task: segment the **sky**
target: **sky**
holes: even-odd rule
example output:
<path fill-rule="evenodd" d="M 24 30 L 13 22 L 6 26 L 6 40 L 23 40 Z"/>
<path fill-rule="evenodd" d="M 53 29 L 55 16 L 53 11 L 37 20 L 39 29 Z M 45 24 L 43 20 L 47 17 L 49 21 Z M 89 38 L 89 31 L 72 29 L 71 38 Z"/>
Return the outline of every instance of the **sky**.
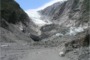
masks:
<path fill-rule="evenodd" d="M 32 10 L 36 9 L 39 10 L 43 9 L 48 6 L 51 5 L 56 2 L 61 1 L 65 1 L 63 0 L 16 0 L 16 3 L 17 1 L 22 8 L 23 9 L 26 11 L 28 10 Z"/>
<path fill-rule="evenodd" d="M 41 6 L 51 1 L 52 0 L 16 0 L 24 10 L 33 9 L 39 8 Z"/>

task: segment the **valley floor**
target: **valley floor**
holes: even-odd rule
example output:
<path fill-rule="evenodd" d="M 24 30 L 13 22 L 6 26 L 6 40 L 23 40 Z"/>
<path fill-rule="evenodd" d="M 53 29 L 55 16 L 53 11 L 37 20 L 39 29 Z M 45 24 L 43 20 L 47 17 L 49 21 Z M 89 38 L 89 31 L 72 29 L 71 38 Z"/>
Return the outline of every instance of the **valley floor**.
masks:
<path fill-rule="evenodd" d="M 0 49 L 1 55 L 0 56 L 0 60 L 71 60 L 69 59 L 64 57 L 60 57 L 59 55 L 60 49 L 59 48 L 61 47 L 46 47 L 48 48 L 44 47 L 40 47 L 40 46 L 32 48 L 34 47 L 32 45 L 31 47 L 29 46 L 24 44 L 22 45 L 14 43 L 0 43 Z"/>
<path fill-rule="evenodd" d="M 79 50 L 81 49 L 78 49 L 66 54 L 64 57 L 59 56 L 59 52 L 61 51 L 62 46 L 60 47 L 61 46 L 53 47 L 48 47 L 34 46 L 33 45 L 31 46 L 28 44 L 26 44 L 22 43 L 24 44 L 10 43 L 0 43 L 0 54 L 1 52 L 0 56 L 0 60 L 78 60 L 78 59 L 79 55 L 81 58 L 79 60 L 89 60 L 89 55 L 87 54 L 90 54 L 90 51 L 89 53 L 87 49 L 85 52 L 87 53 L 85 53 L 80 56 Z M 80 51 L 81 53 L 85 51 Z"/>
<path fill-rule="evenodd" d="M 21 59 L 19 60 L 71 60 L 69 58 L 61 57 L 60 58 L 58 49 L 54 48 L 42 48 L 38 49 L 34 49 L 33 51 L 30 51 L 28 55 Z"/>

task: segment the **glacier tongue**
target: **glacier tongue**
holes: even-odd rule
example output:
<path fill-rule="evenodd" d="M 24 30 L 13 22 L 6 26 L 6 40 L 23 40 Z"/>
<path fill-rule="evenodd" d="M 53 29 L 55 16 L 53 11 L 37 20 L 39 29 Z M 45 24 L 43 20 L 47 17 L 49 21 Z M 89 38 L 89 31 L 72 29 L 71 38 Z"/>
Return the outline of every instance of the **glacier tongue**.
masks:
<path fill-rule="evenodd" d="M 76 35 L 78 33 L 83 32 L 86 28 L 87 30 L 88 26 L 80 26 L 78 27 L 70 27 L 70 29 L 68 33 L 65 35 Z"/>
<path fill-rule="evenodd" d="M 36 25 L 41 26 L 48 24 L 51 24 L 51 22 L 45 22 L 44 18 L 42 21 L 41 17 L 42 17 L 37 11 L 33 10 L 29 10 L 27 11 L 26 12 L 32 20 Z"/>

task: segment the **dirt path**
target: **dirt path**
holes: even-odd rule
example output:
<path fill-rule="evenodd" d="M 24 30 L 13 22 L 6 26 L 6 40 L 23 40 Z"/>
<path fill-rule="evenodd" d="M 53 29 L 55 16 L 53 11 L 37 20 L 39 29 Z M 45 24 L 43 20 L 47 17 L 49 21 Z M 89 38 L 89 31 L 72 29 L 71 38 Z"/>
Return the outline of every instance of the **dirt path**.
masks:
<path fill-rule="evenodd" d="M 29 55 L 27 55 L 21 59 L 19 60 L 71 60 L 69 58 L 61 57 L 59 55 L 59 50 L 52 48 L 41 48 L 43 49 L 38 49 L 30 50 L 28 54 Z"/>
<path fill-rule="evenodd" d="M 0 60 L 70 60 L 70 59 L 65 57 L 61 57 L 59 56 L 60 48 L 61 47 L 46 47 L 48 48 L 42 47 L 37 47 L 37 46 L 33 48 L 31 47 L 30 49 L 30 47 L 25 45 L 25 46 L 20 45 L 12 43 L 13 44 L 8 44 L 10 43 L 6 44 L 3 44 L 4 45 L 6 46 L 4 46 L 2 47 L 1 47 L 0 51 L 1 52 L 3 53 L 0 55 Z M 7 47 L 6 45 L 10 45 L 8 46 Z M 1 45 L 2 46 L 2 44 L 1 43 Z"/>

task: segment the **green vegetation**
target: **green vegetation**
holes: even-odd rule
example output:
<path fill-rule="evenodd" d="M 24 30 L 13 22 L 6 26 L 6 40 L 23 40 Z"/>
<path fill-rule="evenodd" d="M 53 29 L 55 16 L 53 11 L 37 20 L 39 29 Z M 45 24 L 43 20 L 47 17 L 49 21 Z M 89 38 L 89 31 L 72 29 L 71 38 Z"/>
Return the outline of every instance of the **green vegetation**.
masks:
<path fill-rule="evenodd" d="M 72 3 L 72 8 L 70 9 L 74 9 L 73 10 L 79 6 L 79 4 L 78 6 L 79 0 L 74 0 L 73 5 Z"/>
<path fill-rule="evenodd" d="M 23 11 L 17 3 L 13 0 L 1 0 L 1 10 L 0 8 L 1 14 L 1 18 L 5 19 L 6 21 L 10 23 L 14 23 L 14 24 L 21 21 L 22 22 L 29 21 L 28 18 L 27 14 Z"/>
<path fill-rule="evenodd" d="M 90 7 L 89 3 L 90 5 L 90 0 L 84 0 L 82 7 L 82 13 L 83 11 L 81 19 L 83 22 L 88 22 L 89 21 L 89 17 Z"/>
<path fill-rule="evenodd" d="M 83 2 L 85 6 L 84 8 L 87 9 L 84 11 L 89 12 L 90 10 L 90 0 L 84 0 L 84 2 Z"/>

